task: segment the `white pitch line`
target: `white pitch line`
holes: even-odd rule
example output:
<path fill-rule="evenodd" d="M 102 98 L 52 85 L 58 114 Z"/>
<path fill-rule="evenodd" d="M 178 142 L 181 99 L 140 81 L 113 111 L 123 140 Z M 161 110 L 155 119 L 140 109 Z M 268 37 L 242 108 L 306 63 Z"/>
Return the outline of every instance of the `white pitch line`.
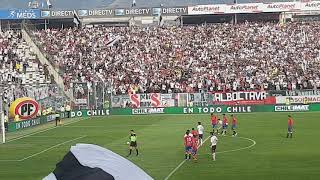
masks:
<path fill-rule="evenodd" d="M 183 160 L 172 172 L 164 179 L 167 180 L 180 168 L 187 160 L 185 160 L 187 159 Z"/>
<path fill-rule="evenodd" d="M 256 141 L 252 139 L 244 137 L 236 137 L 234 138 L 239 138 L 248 140 L 252 142 L 252 143 L 254 143 L 249 146 L 241 148 L 230 150 L 223 151 L 219 152 L 215 152 L 218 154 L 219 153 L 220 154 L 225 153 L 238 151 L 246 149 L 250 149 L 252 147 L 256 145 Z"/>
<path fill-rule="evenodd" d="M 220 154 L 225 153 L 238 151 L 246 149 L 249 149 L 257 144 L 255 140 L 249 138 L 243 137 L 237 137 L 227 136 L 225 137 L 239 138 L 248 140 L 252 142 L 252 144 L 246 147 L 235 149 L 231 150 L 221 151 L 216 152 L 216 154 Z M 206 153 L 209 154 L 211 155 L 211 153 Z"/>
<path fill-rule="evenodd" d="M 235 137 L 238 138 L 245 139 L 250 141 L 254 143 L 249 146 L 245 147 L 232 150 L 223 151 L 219 152 L 216 152 L 217 154 L 220 153 L 219 154 L 231 152 L 238 151 L 251 148 L 252 147 L 256 145 L 256 141 L 252 139 L 244 137 Z M 182 161 L 168 176 L 163 180 L 168 180 L 182 165 L 187 161 L 186 160 Z M 207 141 L 210 137 L 210 136 L 203 142 L 204 145 L 205 141 Z"/>
<path fill-rule="evenodd" d="M 64 126 L 64 128 L 105 128 L 107 127 L 101 126 Z"/>
<path fill-rule="evenodd" d="M 16 160 L 0 160 L 0 162 L 20 162 L 31 158 L 39 155 L 52 149 L 57 147 L 68 143 L 73 141 L 81 139 L 85 137 L 88 137 L 86 136 L 83 136 L 76 138 L 60 143 L 50 147 L 44 150 L 37 153 L 36 153 L 24 158 Z"/>
<path fill-rule="evenodd" d="M 58 137 L 52 136 L 32 136 L 29 138 L 55 138 L 56 139 Z"/>
<path fill-rule="evenodd" d="M 20 136 L 19 137 L 8 140 L 7 141 L 6 143 L 12 142 L 17 140 L 21 139 L 37 134 L 51 130 L 56 128 L 61 127 L 75 123 L 81 121 L 82 119 L 74 121 L 73 122 L 67 123 L 62 126 L 56 126 L 46 129 L 32 133 L 26 135 Z"/>
<path fill-rule="evenodd" d="M 44 150 L 37 153 L 33 154 L 29 156 L 19 160 L 19 161 L 23 161 L 39 155 L 45 152 L 57 147 L 68 143 L 74 141 L 81 139 L 85 137 L 88 137 L 86 136 L 82 136 L 77 138 L 76 138 L 66 141 L 62 143 L 60 143 Z"/>
<path fill-rule="evenodd" d="M 110 126 L 64 126 L 64 128 L 101 128 L 116 127 L 123 127 L 123 125 L 112 125 Z M 137 127 L 150 126 L 154 127 L 155 126 L 159 126 L 159 127 L 163 125 L 130 125 L 130 127 Z M 179 124 L 179 126 L 183 125 L 184 124 Z"/>
<path fill-rule="evenodd" d="M 171 172 L 170 173 L 164 180 L 168 180 L 180 167 L 187 161 L 186 159 L 184 160 Z M 203 144 L 208 140 L 211 136 L 210 136 L 204 140 Z M 199 147 L 201 147 L 200 145 Z"/>
<path fill-rule="evenodd" d="M 19 160 L 0 160 L 0 162 L 19 162 Z"/>

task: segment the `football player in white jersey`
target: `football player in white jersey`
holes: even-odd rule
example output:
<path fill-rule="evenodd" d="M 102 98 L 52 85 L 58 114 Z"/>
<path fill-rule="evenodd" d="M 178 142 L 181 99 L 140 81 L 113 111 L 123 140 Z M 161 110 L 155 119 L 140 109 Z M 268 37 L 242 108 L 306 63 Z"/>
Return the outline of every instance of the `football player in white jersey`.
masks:
<path fill-rule="evenodd" d="M 216 150 L 218 139 L 213 132 L 209 133 L 211 134 L 211 139 L 210 140 L 211 144 L 212 158 L 214 162 L 216 159 Z"/>
<path fill-rule="evenodd" d="M 202 146 L 203 143 L 203 140 L 204 128 L 201 124 L 201 122 L 198 122 L 197 130 L 198 130 L 199 138 L 199 142 Z"/>

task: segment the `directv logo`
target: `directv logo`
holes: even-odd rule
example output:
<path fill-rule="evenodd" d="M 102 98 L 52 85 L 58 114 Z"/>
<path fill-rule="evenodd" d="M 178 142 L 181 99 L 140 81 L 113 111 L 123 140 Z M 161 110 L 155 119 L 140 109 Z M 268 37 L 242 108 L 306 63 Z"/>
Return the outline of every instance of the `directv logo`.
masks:
<path fill-rule="evenodd" d="M 41 11 L 41 17 L 50 17 L 50 11 Z"/>
<path fill-rule="evenodd" d="M 161 12 L 161 8 L 153 8 L 153 15 L 159 15 Z"/>
<path fill-rule="evenodd" d="M 79 10 L 78 12 L 79 16 L 88 16 L 88 10 Z"/>
<path fill-rule="evenodd" d="M 125 14 L 125 10 L 123 9 L 116 9 L 115 11 L 115 15 L 118 16 L 126 15 Z"/>

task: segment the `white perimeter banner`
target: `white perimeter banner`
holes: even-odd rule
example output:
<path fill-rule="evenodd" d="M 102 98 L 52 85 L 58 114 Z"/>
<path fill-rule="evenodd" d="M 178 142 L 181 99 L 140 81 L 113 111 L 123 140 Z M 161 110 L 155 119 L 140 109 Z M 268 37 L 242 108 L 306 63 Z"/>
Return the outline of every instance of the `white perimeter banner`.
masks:
<path fill-rule="evenodd" d="M 302 104 L 319 103 L 320 101 L 320 97 L 319 95 L 317 96 L 282 96 L 276 97 L 276 104 Z"/>
<path fill-rule="evenodd" d="M 263 12 L 281 12 L 296 11 L 300 11 L 301 9 L 301 2 L 275 2 L 277 3 L 272 3 L 264 4 L 262 11 Z"/>
<path fill-rule="evenodd" d="M 242 4 L 228 5 L 226 6 L 225 13 L 261 13 L 263 8 L 264 8 L 264 4 L 260 3 L 250 3 L 246 4 Z"/>
<path fill-rule="evenodd" d="M 252 3 L 230 4 L 226 4 L 208 5 L 204 5 L 188 6 L 188 14 L 191 15 L 214 14 L 247 13 L 251 13 L 274 12 L 288 12 L 311 11 L 319 11 L 320 9 L 320 1 L 312 1 L 308 2 L 285 2 L 263 3 Z"/>
<path fill-rule="evenodd" d="M 301 10 L 304 11 L 320 11 L 320 1 L 312 1 L 308 2 L 301 2 Z"/>
<path fill-rule="evenodd" d="M 144 107 L 174 107 L 175 105 L 175 95 L 173 94 L 166 94 L 154 93 L 150 93 L 148 94 L 134 94 L 130 95 L 130 100 L 133 106 L 137 108 Z"/>
<path fill-rule="evenodd" d="M 226 10 L 225 10 L 227 5 L 221 4 L 219 5 L 202 5 L 192 6 L 188 6 L 188 13 L 189 15 L 206 14 L 224 14 Z"/>

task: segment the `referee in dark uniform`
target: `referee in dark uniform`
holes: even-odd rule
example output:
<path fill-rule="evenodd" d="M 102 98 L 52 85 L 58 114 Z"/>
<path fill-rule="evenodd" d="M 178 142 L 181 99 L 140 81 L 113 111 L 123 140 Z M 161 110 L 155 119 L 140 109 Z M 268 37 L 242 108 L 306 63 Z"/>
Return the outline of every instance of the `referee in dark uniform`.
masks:
<path fill-rule="evenodd" d="M 56 126 L 61 125 L 61 122 L 60 113 L 57 113 L 55 118 L 55 122 Z"/>
<path fill-rule="evenodd" d="M 129 153 L 127 157 L 128 157 L 132 154 L 132 150 L 135 149 L 136 151 L 136 156 L 137 156 L 139 155 L 137 145 L 137 136 L 135 132 L 133 131 L 135 130 L 131 130 L 130 133 L 129 141 L 130 139 L 129 148 Z"/>

